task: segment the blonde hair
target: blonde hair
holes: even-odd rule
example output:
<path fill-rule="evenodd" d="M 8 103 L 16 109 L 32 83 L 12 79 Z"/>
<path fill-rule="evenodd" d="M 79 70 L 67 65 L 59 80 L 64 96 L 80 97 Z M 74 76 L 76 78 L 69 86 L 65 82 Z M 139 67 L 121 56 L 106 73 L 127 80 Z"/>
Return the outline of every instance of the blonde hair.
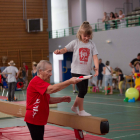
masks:
<path fill-rule="evenodd" d="M 90 37 L 91 40 L 93 36 L 93 31 L 92 26 L 88 23 L 90 22 L 84 21 L 82 25 L 79 27 L 76 37 L 81 41 L 82 41 L 81 34 L 91 35 L 91 39 Z"/>

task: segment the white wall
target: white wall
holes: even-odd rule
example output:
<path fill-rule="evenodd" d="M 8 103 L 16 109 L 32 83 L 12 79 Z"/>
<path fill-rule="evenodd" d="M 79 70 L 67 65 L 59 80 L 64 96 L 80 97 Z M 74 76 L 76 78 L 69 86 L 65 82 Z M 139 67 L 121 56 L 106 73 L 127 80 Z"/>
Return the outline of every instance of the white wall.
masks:
<path fill-rule="evenodd" d="M 67 28 L 69 27 L 68 12 L 68 0 L 51 0 L 51 7 L 52 11 L 51 9 L 52 19 L 52 30 L 63 29 L 63 28 Z"/>
<path fill-rule="evenodd" d="M 68 3 L 69 7 L 68 5 L 69 10 L 68 8 L 69 16 L 69 27 L 71 27 L 75 26 L 80 25 L 80 20 L 81 22 L 80 17 L 80 4 L 79 0 L 68 0 Z"/>
<path fill-rule="evenodd" d="M 123 3 L 127 1 L 125 0 L 86 0 L 87 2 L 86 6 L 87 8 L 87 20 L 91 23 L 97 23 L 97 19 L 102 19 L 104 11 L 105 12 L 109 13 L 111 12 L 115 12 L 115 8 L 123 8 Z M 75 26 L 79 26 L 80 24 L 80 4 L 79 0 L 69 0 L 69 25 L 70 27 Z M 139 0 L 133 0 L 133 9 L 135 9 L 135 8 L 140 6 L 139 4 Z M 131 2 L 132 2 L 132 0 L 128 0 Z"/>
<path fill-rule="evenodd" d="M 114 30 L 97 32 L 95 33 L 94 34 L 93 40 L 97 47 L 98 53 L 99 51 L 99 56 L 97 57 L 102 58 L 102 59 L 104 63 L 108 60 L 110 61 L 112 67 L 114 68 L 118 66 L 119 67 L 123 70 L 124 74 L 131 74 L 131 69 L 129 66 L 129 62 L 134 58 L 136 58 L 138 53 L 140 53 L 140 27 L 132 27 L 130 28 L 126 28 Z M 75 36 L 70 36 L 68 37 L 61 38 L 55 39 L 50 39 L 49 42 L 49 51 L 52 52 L 57 49 L 60 44 L 62 47 L 63 48 L 71 41 L 77 37 Z M 105 41 L 109 39 L 113 42 L 109 44 L 108 45 Z"/>

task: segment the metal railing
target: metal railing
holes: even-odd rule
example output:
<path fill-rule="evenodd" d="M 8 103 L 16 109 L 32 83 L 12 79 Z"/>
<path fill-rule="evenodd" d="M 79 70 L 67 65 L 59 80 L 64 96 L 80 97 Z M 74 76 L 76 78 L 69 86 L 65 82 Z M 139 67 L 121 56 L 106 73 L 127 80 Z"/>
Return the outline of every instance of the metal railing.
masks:
<path fill-rule="evenodd" d="M 133 16 L 128 15 L 130 16 L 125 18 L 124 17 L 121 21 L 120 19 L 112 20 L 106 22 L 102 22 L 91 24 L 92 27 L 94 32 L 96 32 L 110 30 L 124 28 L 132 27 L 136 26 L 140 26 L 140 14 L 136 16 L 131 15 Z M 77 32 L 80 26 L 74 26 L 76 27 L 72 27 L 64 29 L 49 31 L 49 36 L 50 40 L 52 38 L 59 38 L 68 36 L 72 35 L 76 35 Z"/>

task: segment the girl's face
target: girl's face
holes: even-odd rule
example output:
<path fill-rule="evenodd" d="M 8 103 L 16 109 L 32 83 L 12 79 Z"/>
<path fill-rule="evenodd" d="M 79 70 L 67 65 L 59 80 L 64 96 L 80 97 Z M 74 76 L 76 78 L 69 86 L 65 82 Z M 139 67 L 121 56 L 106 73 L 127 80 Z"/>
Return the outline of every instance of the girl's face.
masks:
<path fill-rule="evenodd" d="M 136 65 L 136 67 L 139 67 L 140 66 L 138 62 Z"/>
<path fill-rule="evenodd" d="M 119 11 L 119 15 L 122 15 L 122 11 Z"/>
<path fill-rule="evenodd" d="M 88 43 L 89 41 L 90 38 L 91 40 L 91 35 L 82 34 L 81 37 L 83 43 Z"/>
<path fill-rule="evenodd" d="M 36 69 L 36 66 L 32 65 L 32 68 L 35 69 Z"/>

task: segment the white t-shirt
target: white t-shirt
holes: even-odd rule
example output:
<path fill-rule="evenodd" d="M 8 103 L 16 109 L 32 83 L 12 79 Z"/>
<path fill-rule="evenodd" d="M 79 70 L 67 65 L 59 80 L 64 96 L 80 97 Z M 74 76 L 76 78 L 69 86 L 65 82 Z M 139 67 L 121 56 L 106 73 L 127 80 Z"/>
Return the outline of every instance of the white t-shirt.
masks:
<path fill-rule="evenodd" d="M 83 43 L 83 42 L 78 40 L 78 39 L 71 41 L 66 47 L 67 51 L 69 52 L 73 52 L 73 57 L 71 67 L 71 73 L 79 74 L 88 75 L 90 74 L 92 63 L 93 55 L 97 55 L 98 54 L 95 44 L 91 41 L 93 40 L 89 40 L 89 42 L 87 43 Z"/>
<path fill-rule="evenodd" d="M 14 66 L 8 66 L 8 68 L 7 66 L 3 72 L 6 73 L 11 73 L 13 74 L 8 74 L 8 78 L 6 79 L 8 79 L 8 83 L 12 82 L 16 82 L 17 81 L 15 75 L 16 77 L 16 73 L 18 73 L 18 69 Z"/>
<path fill-rule="evenodd" d="M 106 66 L 105 73 L 105 75 L 111 75 L 111 70 L 110 66 Z"/>
<path fill-rule="evenodd" d="M 123 22 L 125 22 L 125 19 L 120 19 L 121 24 Z M 121 18 L 126 15 L 123 14 L 118 16 L 120 17 L 118 18 Z"/>

